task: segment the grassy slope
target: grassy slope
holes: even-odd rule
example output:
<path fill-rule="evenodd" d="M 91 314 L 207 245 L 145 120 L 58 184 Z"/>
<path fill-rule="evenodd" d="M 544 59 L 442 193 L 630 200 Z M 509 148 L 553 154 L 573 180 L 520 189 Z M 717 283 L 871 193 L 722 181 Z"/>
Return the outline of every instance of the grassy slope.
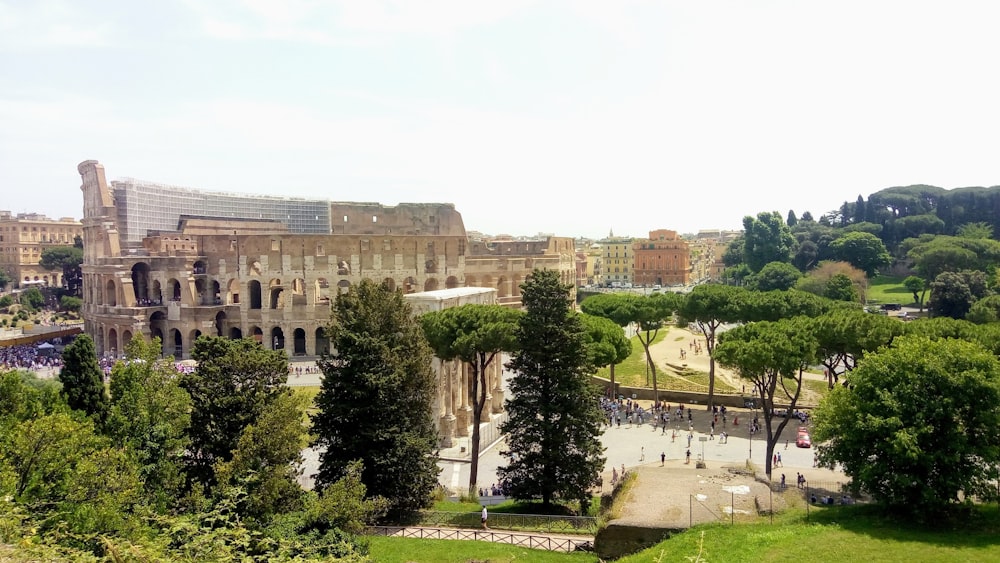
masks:
<path fill-rule="evenodd" d="M 880 275 L 870 280 L 867 295 L 868 302 L 873 304 L 896 303 L 906 306 L 917 306 L 914 302 L 912 293 L 905 288 L 902 283 L 904 277 Z"/>

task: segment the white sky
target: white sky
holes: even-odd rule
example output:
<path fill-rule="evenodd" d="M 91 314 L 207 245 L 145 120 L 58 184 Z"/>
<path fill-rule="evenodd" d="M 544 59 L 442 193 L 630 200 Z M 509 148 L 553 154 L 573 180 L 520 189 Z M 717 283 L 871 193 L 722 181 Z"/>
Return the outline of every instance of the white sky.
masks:
<path fill-rule="evenodd" d="M 375 202 L 452 202 L 470 230 L 521 235 L 549 232 L 564 236 L 644 235 L 660 227 L 687 233 L 709 228 L 739 228 L 743 216 L 769 210 L 823 213 L 887 187 L 923 183 L 949 188 L 1000 183 L 1000 1 L 844 1 L 484 1 L 162 0 L 158 1 L 0 0 L 0 209 L 80 217 L 82 205 L 76 164 L 89 158 L 102 161 L 110 179 L 125 176 L 203 189 Z"/>

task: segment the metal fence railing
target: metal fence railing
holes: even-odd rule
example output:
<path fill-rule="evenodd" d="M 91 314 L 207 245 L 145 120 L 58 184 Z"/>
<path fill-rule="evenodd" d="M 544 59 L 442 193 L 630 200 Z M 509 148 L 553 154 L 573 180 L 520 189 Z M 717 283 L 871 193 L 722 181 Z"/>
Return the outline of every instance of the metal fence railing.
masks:
<path fill-rule="evenodd" d="M 367 535 L 379 535 L 393 537 L 404 537 L 434 539 L 469 540 L 491 541 L 535 549 L 566 552 L 583 551 L 593 551 L 593 539 L 589 537 L 585 538 L 564 538 L 539 535 L 487 530 L 475 530 L 446 528 L 413 527 L 391 526 L 372 526 L 367 529 Z"/>
<path fill-rule="evenodd" d="M 576 534 L 595 534 L 598 529 L 598 521 L 595 517 L 516 514 L 492 512 L 489 515 L 489 525 L 494 528 L 508 530 L 520 530 L 553 533 Z M 422 526 L 443 526 L 461 528 L 481 528 L 481 512 L 473 512 L 421 511 L 417 523 Z"/>

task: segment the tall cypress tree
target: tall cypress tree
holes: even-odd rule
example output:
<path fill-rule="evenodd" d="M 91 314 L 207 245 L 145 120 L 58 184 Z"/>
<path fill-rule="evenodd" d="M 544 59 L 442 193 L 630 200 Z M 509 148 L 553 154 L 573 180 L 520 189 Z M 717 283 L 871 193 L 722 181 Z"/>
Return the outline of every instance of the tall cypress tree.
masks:
<path fill-rule="evenodd" d="M 81 334 L 70 345 L 65 348 L 62 355 L 63 367 L 59 375 L 62 386 L 62 394 L 71 408 L 84 411 L 102 425 L 106 418 L 110 402 L 103 381 L 103 373 L 97 358 L 94 342 L 88 334 Z"/>
<path fill-rule="evenodd" d="M 503 453 L 510 463 L 498 469 L 498 476 L 516 499 L 540 499 L 548 506 L 556 499 L 579 501 L 583 512 L 589 503 L 589 490 L 598 483 L 600 472 L 604 465 L 603 448 L 598 439 L 602 417 L 598 402 L 599 390 L 589 379 L 596 368 L 590 363 L 582 321 L 571 309 L 569 286 L 560 283 L 558 271 L 536 270 L 522 287 L 522 300 L 526 308 L 517 330 L 520 349 L 507 366 L 516 373 L 510 383 L 511 396 L 506 403 L 509 418 L 503 427 L 509 449 Z"/>
<path fill-rule="evenodd" d="M 385 497 L 390 502 L 389 516 L 399 518 L 427 506 L 439 472 L 435 453 L 437 438 L 431 411 L 436 392 L 436 379 L 431 367 L 432 353 L 421 327 L 401 293 L 369 280 L 364 280 L 336 298 L 328 331 L 334 352 L 318 361 L 324 376 L 316 402 L 319 412 L 312 417 L 315 445 L 323 447 L 316 484 L 323 489 L 346 475 L 353 460 L 361 460 L 363 464 L 361 479 L 370 495 Z"/>

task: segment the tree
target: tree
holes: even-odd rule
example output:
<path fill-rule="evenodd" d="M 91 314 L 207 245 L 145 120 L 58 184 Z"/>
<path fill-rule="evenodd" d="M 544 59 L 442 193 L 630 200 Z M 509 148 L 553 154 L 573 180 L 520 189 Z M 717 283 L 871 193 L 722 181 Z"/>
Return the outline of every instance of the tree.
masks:
<path fill-rule="evenodd" d="M 762 321 L 741 325 L 723 333 L 715 350 L 717 361 L 736 370 L 741 378 L 749 380 L 753 385 L 754 393 L 760 400 L 766 436 L 766 452 L 765 463 L 766 473 L 770 479 L 772 468 L 772 454 L 782 432 L 789 422 L 801 393 L 803 372 L 814 358 L 818 344 L 802 320 L 785 319 L 777 322 Z M 776 399 L 786 405 L 786 416 L 777 416 L 780 421 L 774 428 L 774 411 Z"/>
<path fill-rule="evenodd" d="M 346 475 L 351 461 L 361 460 L 364 465 L 362 480 L 370 494 L 385 497 L 391 503 L 389 515 L 401 517 L 427 506 L 439 472 L 435 455 L 437 436 L 430 413 L 436 396 L 436 379 L 431 367 L 433 356 L 419 323 L 401 294 L 366 278 L 336 298 L 327 331 L 334 352 L 318 361 L 324 376 L 316 402 L 318 412 L 312 416 L 314 445 L 322 447 L 316 485 L 322 490 Z"/>
<path fill-rule="evenodd" d="M 308 401 L 308 396 L 285 393 L 278 395 L 264 407 L 257 419 L 242 431 L 230 461 L 220 461 L 216 464 L 215 473 L 222 487 L 242 487 L 247 495 L 238 508 L 244 517 L 266 520 L 275 514 L 286 512 L 299 508 L 303 491 L 297 480 L 301 472 L 300 467 L 302 462 L 301 451 L 308 445 L 305 413 Z"/>
<path fill-rule="evenodd" d="M 472 374 L 473 426 L 471 442 L 471 462 L 469 488 L 470 495 L 476 490 L 480 447 L 480 422 L 487 399 L 487 368 L 504 352 L 514 352 L 518 343 L 514 333 L 522 312 L 500 305 L 488 305 L 469 304 L 427 313 L 420 318 L 425 336 L 436 356 L 444 361 L 459 360 L 469 364 Z"/>
<path fill-rule="evenodd" d="M 997 322 L 1000 318 L 1000 295 L 991 295 L 978 300 L 974 303 L 965 317 L 968 321 L 978 324 L 984 324 Z"/>
<path fill-rule="evenodd" d="M 707 352 L 709 356 L 709 390 L 706 408 L 710 411 L 714 404 L 715 365 L 714 349 L 716 344 L 716 334 L 719 327 L 724 324 L 743 320 L 745 302 L 749 291 L 744 288 L 720 285 L 708 284 L 696 286 L 686 297 L 679 311 L 680 323 L 695 323 L 705 338 Z"/>
<path fill-rule="evenodd" d="M 80 334 L 71 344 L 65 348 L 62 355 L 63 366 L 58 377 L 63 386 L 62 394 L 70 408 L 82 411 L 93 418 L 98 424 L 102 424 L 106 418 L 109 403 L 103 381 L 103 373 L 98 361 L 93 340 L 86 334 Z"/>
<path fill-rule="evenodd" d="M 805 222 L 814 222 L 814 218 L 810 211 L 805 211 L 800 218 L 800 221 Z"/>
<path fill-rule="evenodd" d="M 980 239 L 992 239 L 993 235 L 993 226 L 986 222 L 974 222 L 972 223 L 967 223 L 959 226 L 956 233 L 956 236 L 961 238 Z"/>
<path fill-rule="evenodd" d="M 632 350 L 631 339 L 627 338 L 619 325 L 610 319 L 592 315 L 584 314 L 580 316 L 583 322 L 588 343 L 587 348 L 593 364 L 597 366 L 608 365 L 611 373 L 611 390 L 612 396 L 616 394 L 613 377 L 615 365 L 624 361 L 631 355 Z"/>
<path fill-rule="evenodd" d="M 907 277 L 903 280 L 903 284 L 906 289 L 912 293 L 915 303 L 917 303 L 921 311 L 923 310 L 924 300 L 925 295 L 928 288 L 923 278 L 912 275 Z"/>
<path fill-rule="evenodd" d="M 786 219 L 786 225 L 791 228 L 797 224 L 798 220 L 794 211 L 795 210 L 789 210 Z"/>
<path fill-rule="evenodd" d="M 20 304 L 30 310 L 39 310 L 43 308 L 45 304 L 45 297 L 37 287 L 30 287 L 19 295 Z"/>
<path fill-rule="evenodd" d="M 743 256 L 745 261 L 753 272 L 758 272 L 767 264 L 774 261 L 789 262 L 791 258 L 793 248 L 796 242 L 789 229 L 778 212 L 760 212 L 756 218 L 749 216 L 744 217 L 743 221 L 744 229 L 744 245 Z"/>
<path fill-rule="evenodd" d="M 603 293 L 587 297 L 581 302 L 580 307 L 585 314 L 610 320 L 622 328 L 626 327 L 633 322 L 635 315 L 634 310 L 638 296 L 630 293 Z M 615 365 L 613 362 L 610 366 L 610 383 L 612 394 L 616 393 L 615 372 Z"/>
<path fill-rule="evenodd" d="M 978 271 L 965 270 L 961 272 L 944 272 L 938 275 L 930 285 L 930 299 L 928 307 L 930 312 L 935 316 L 945 316 L 957 319 L 964 318 L 976 301 L 991 294 L 988 288 L 985 273 Z"/>
<path fill-rule="evenodd" d="M 865 232 L 850 232 L 833 241 L 830 246 L 838 259 L 849 263 L 865 273 L 868 278 L 874 277 L 880 268 L 891 264 L 891 258 L 883 242 L 875 235 Z"/>
<path fill-rule="evenodd" d="M 110 406 L 106 429 L 114 445 L 128 449 L 135 457 L 146 495 L 155 506 L 164 507 L 176 499 L 183 487 L 183 455 L 189 443 L 187 431 L 190 423 L 191 398 L 180 384 L 180 375 L 172 361 L 160 359 L 161 344 L 158 337 L 147 343 L 143 338 L 134 338 L 125 346 L 125 360 L 117 362 L 112 368 L 110 383 Z"/>
<path fill-rule="evenodd" d="M 874 315 L 855 308 L 837 307 L 824 314 L 812 318 L 808 324 L 812 333 L 818 344 L 817 358 L 825 368 L 828 381 L 828 386 L 831 390 L 839 379 L 838 370 L 842 367 L 845 375 L 854 368 L 858 360 L 868 353 L 890 344 L 894 338 L 903 332 L 903 324 L 896 320 L 883 315 Z"/>
<path fill-rule="evenodd" d="M 82 307 L 83 302 L 81 298 L 64 295 L 60 299 L 60 308 L 66 311 L 79 313 Z"/>
<path fill-rule="evenodd" d="M 10 283 L 11 279 L 8 273 L 4 270 L 0 269 L 0 290 L 5 290 Z"/>
<path fill-rule="evenodd" d="M 802 273 L 794 266 L 786 262 L 771 262 L 763 267 L 759 272 L 751 277 L 750 284 L 752 288 L 761 291 L 781 290 L 783 291 L 794 287 L 798 279 L 802 277 Z"/>
<path fill-rule="evenodd" d="M 82 244 L 78 246 L 57 246 L 48 248 L 42 251 L 39 262 L 40 266 L 50 271 L 58 270 L 62 272 L 64 285 L 71 295 L 80 295 L 82 288 L 82 273 L 81 266 L 83 262 Z"/>
<path fill-rule="evenodd" d="M 836 301 L 857 302 L 859 297 L 852 281 L 846 274 L 840 273 L 830 277 L 823 295 L 828 298 Z"/>
<path fill-rule="evenodd" d="M 828 286 L 831 279 L 838 274 L 843 274 L 850 278 L 862 301 L 865 301 L 867 278 L 864 273 L 845 262 L 823 261 L 807 275 L 799 280 L 796 285 L 796 289 L 822 296 L 826 295 Z"/>
<path fill-rule="evenodd" d="M 604 464 L 603 449 L 598 438 L 603 417 L 598 401 L 598 391 L 589 381 L 594 370 L 586 349 L 586 339 L 580 318 L 573 313 L 569 293 L 570 287 L 560 283 L 558 271 L 536 269 L 522 288 L 522 298 L 526 311 L 519 324 L 517 334 L 520 346 L 508 366 L 515 374 L 510 383 L 512 396 L 507 403 L 509 418 L 502 429 L 507 436 L 508 451 L 502 452 L 509 462 L 497 469 L 499 478 L 516 499 L 540 498 L 547 508 L 555 498 L 579 501 L 583 513 L 590 502 L 589 490 L 598 482 Z"/>
<path fill-rule="evenodd" d="M 247 426 L 255 424 L 265 408 L 283 394 L 291 393 L 287 386 L 288 371 L 286 354 L 280 350 L 267 350 L 253 340 L 201 336 L 195 342 L 190 356 L 199 363 L 195 371 L 182 375 L 181 384 L 191 397 L 190 444 L 187 450 L 187 461 L 189 477 L 210 488 L 216 483 L 214 467 L 219 462 L 231 460 L 241 435 Z"/>
<path fill-rule="evenodd" d="M 991 498 L 996 494 L 997 465 L 1000 457 L 1000 371 L 1000 364 L 995 356 L 974 343 L 954 340 L 933 340 L 917 337 L 900 337 L 890 347 L 868 356 L 853 370 L 850 387 L 837 387 L 824 399 L 815 413 L 814 438 L 819 443 L 818 454 L 823 465 L 842 464 L 845 474 L 880 503 L 918 515 L 935 515 L 960 499 Z"/>

